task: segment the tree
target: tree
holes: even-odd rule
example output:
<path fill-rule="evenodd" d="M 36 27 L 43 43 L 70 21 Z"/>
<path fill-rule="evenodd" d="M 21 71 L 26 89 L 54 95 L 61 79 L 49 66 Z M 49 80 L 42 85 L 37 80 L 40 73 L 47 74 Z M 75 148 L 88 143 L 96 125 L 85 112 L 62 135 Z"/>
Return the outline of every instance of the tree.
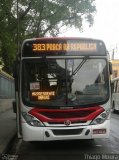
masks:
<path fill-rule="evenodd" d="M 11 67 L 12 65 L 16 55 L 17 45 L 17 25 L 19 21 L 19 42 L 21 43 L 23 39 L 35 37 L 53 36 L 57 36 L 60 32 L 62 27 L 69 28 L 74 26 L 80 30 L 84 29 L 83 28 L 83 21 L 87 21 L 91 27 L 92 24 L 93 26 L 94 15 L 96 11 L 95 3 L 95 0 L 32 0 L 34 1 L 28 0 L 18 0 L 19 4 L 18 11 L 19 13 L 17 18 L 17 7 L 16 9 L 17 0 L 0 0 L 0 29 L 1 27 L 0 34 L 0 55 L 3 59 L 5 65 L 4 69 L 9 72 L 13 72 L 12 71 Z"/>
<path fill-rule="evenodd" d="M 0 58 L 1 56 L 4 63 L 4 70 L 10 73 L 12 72 L 12 67 L 13 61 L 15 58 L 16 44 L 15 40 L 16 41 L 15 37 L 16 31 L 11 29 L 13 28 L 12 27 L 14 20 L 15 22 L 15 18 L 13 14 L 12 15 L 12 11 L 13 1 L 11 0 L 0 0 Z"/>
<path fill-rule="evenodd" d="M 83 26 L 83 20 L 87 21 L 90 24 L 88 25 L 92 25 L 93 23 L 93 19 L 96 9 L 94 2 L 95 0 L 50 0 L 33 0 L 35 1 L 31 1 L 31 7 L 27 15 L 24 20 L 24 21 L 26 25 L 26 29 L 25 31 L 26 35 L 34 37 L 38 37 L 47 35 L 56 36 L 57 36 L 60 31 L 61 27 L 67 26 L 66 27 L 68 28 L 74 26 L 80 30 L 82 30 Z M 26 9 L 29 3 L 29 1 L 28 0 L 26 1 L 20 0 L 20 4 L 25 7 Z M 22 9 L 21 11 L 23 13 L 24 13 Z"/>

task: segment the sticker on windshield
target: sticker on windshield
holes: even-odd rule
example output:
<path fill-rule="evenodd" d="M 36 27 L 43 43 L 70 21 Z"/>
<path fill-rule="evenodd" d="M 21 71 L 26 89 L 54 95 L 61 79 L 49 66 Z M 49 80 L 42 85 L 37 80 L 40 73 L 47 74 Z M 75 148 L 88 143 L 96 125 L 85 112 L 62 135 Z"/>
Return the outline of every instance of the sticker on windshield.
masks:
<path fill-rule="evenodd" d="M 30 85 L 30 90 L 36 90 L 40 89 L 40 83 L 38 82 L 31 82 Z"/>

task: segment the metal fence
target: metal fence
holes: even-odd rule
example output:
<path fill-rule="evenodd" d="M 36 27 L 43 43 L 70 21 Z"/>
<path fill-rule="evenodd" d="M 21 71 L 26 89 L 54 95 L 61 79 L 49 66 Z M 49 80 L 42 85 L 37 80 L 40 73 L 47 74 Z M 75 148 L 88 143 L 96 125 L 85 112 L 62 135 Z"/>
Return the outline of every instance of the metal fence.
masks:
<path fill-rule="evenodd" d="M 11 99 L 15 97 L 14 80 L 13 77 L 8 74 L 7 73 L 0 70 L 0 98 L 2 99 L 3 98 L 8 99 L 6 98 Z"/>

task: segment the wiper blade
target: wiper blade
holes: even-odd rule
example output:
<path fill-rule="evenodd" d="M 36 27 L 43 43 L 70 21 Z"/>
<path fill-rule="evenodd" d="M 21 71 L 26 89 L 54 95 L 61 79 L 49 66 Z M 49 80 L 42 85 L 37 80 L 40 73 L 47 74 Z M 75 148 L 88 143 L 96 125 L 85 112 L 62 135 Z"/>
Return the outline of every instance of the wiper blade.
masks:
<path fill-rule="evenodd" d="M 80 70 L 83 65 L 87 60 L 89 57 L 90 56 L 85 56 L 87 57 L 84 57 L 82 61 L 73 72 L 71 76 L 73 76 Z"/>

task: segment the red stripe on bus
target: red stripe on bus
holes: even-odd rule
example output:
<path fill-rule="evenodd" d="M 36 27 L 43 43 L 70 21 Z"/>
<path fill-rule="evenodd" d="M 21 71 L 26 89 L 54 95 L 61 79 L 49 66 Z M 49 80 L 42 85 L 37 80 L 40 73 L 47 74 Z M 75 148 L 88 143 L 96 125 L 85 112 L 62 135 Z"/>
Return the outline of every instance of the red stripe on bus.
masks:
<path fill-rule="evenodd" d="M 35 117 L 43 122 L 64 122 L 64 120 L 70 120 L 71 122 L 80 121 L 87 121 L 92 120 L 104 111 L 104 110 L 105 109 L 100 106 L 96 106 L 94 107 L 83 108 L 75 109 L 67 109 L 63 110 L 59 109 L 43 109 L 35 108 L 30 110 L 29 113 Z"/>

